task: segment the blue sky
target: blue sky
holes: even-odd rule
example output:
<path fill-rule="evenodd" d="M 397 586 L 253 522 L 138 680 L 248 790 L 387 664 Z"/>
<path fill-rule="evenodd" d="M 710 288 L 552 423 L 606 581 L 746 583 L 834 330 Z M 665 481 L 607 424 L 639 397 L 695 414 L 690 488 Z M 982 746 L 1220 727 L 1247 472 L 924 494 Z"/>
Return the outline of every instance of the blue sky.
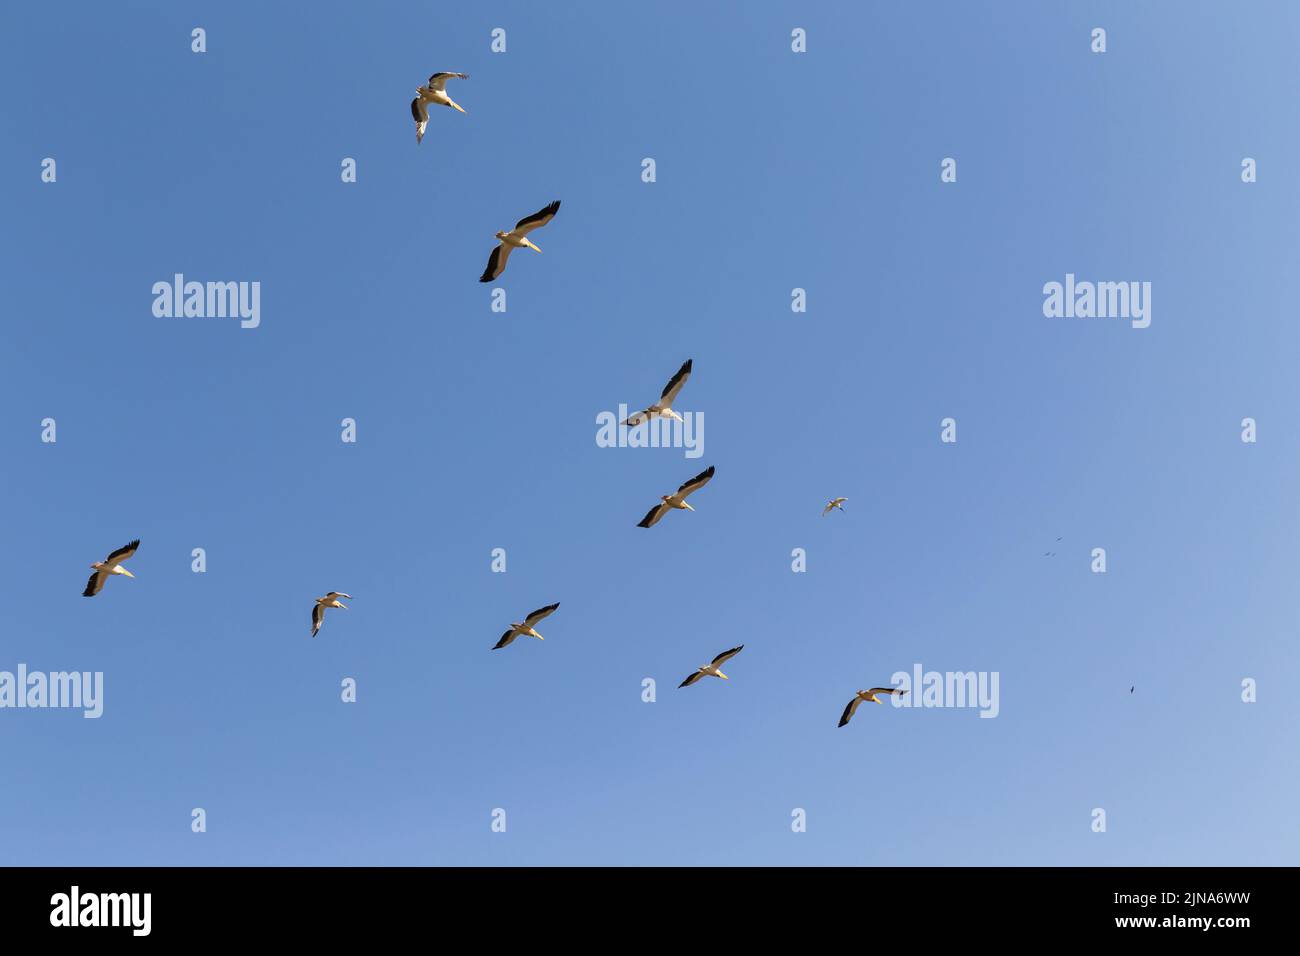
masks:
<path fill-rule="evenodd" d="M 1297 450 L 1293 268 L 1297 252 L 1293 59 L 1300 16 L 1290 5 L 954 3 L 689 5 L 132 3 L 6 6 L 0 153 L 5 319 L 0 327 L 1 669 L 104 671 L 104 714 L 0 709 L 0 861 L 17 864 L 1295 864 L 1295 573 Z M 595 415 L 651 398 L 686 357 L 696 364 L 678 407 L 705 414 L 705 454 L 597 447 Z M 919 663 L 929 670 L 999 672 L 1001 710 L 870 708 L 836 729 L 849 697 Z M 1065 277 L 1152 282 L 1152 324 L 1044 318 L 1042 286 Z M 261 282 L 261 325 L 153 316 L 151 286 L 179 272 L 197 280 Z M 480 275 L 496 232 L 555 198 L 563 209 L 503 276 L 509 311 L 493 314 Z M 469 114 L 436 111 L 418 148 L 407 108 L 415 87 L 439 69 L 472 74 L 451 91 Z M 88 564 L 137 536 L 136 576 L 82 599 Z M 711 463 L 718 476 L 650 532 L 634 526 L 655 499 Z M 489 651 L 506 624 L 555 600 L 545 640 Z M 740 642 L 730 679 L 675 690 L 692 668 Z M 311 599 L 333 588 L 355 596 L 309 639 Z M 942 158 L 957 158 L 958 182 L 939 183 Z M 1242 157 L 1258 160 L 1259 182 L 1241 183 Z M 818 517 L 834 495 L 848 496 L 847 513 Z M 957 444 L 938 441 L 945 416 L 958 420 Z M 358 703 L 339 702 L 342 678 L 358 681 Z M 1092 548 L 1106 548 L 1108 573 L 1090 573 Z M 807 29 L 808 53 L 790 52 L 792 28 Z M 189 51 L 193 27 L 206 28 L 208 53 Z M 1095 26 L 1107 28 L 1107 53 L 1089 52 Z M 1245 416 L 1258 420 L 1258 443 L 1239 440 Z M 41 183 L 42 158 L 57 159 L 58 182 Z M 492 28 L 507 30 L 507 53 L 489 51 Z M 357 443 L 339 441 L 342 418 L 357 420 Z M 57 444 L 40 442 L 43 418 L 57 419 Z M 340 182 L 342 158 L 357 160 L 358 182 Z M 807 289 L 808 312 L 790 311 L 792 288 Z M 207 833 L 190 832 L 193 807 L 207 810 Z M 1240 701 L 1245 677 L 1258 680 L 1258 703 Z M 490 573 L 495 547 L 507 549 L 508 572 Z M 791 573 L 794 547 L 807 549 L 808 572 Z M 190 571 L 194 547 L 207 549 L 207 573 Z M 641 702 L 642 678 L 658 681 L 657 702 Z M 657 182 L 641 182 L 642 158 L 657 160 Z"/>

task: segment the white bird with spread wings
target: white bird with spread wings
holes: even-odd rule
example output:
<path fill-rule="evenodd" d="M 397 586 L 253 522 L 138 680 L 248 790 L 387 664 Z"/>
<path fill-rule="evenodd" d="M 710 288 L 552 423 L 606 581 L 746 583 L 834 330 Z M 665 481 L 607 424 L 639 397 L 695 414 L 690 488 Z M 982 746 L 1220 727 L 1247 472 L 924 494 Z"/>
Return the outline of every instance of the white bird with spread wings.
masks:
<path fill-rule="evenodd" d="M 636 426 L 655 417 L 675 419 L 679 422 L 683 421 L 682 416 L 672 409 L 674 401 L 691 374 L 693 359 L 687 359 L 664 388 L 658 401 L 643 410 L 632 415 L 621 424 L 628 426 Z"/>
<path fill-rule="evenodd" d="M 493 649 L 499 649 L 509 645 L 519 636 L 524 635 L 534 637 L 540 640 L 544 640 L 543 636 L 535 630 L 535 624 L 552 614 L 559 606 L 558 602 L 533 611 L 521 622 L 512 622 L 509 629 L 503 634 Z"/>
<path fill-rule="evenodd" d="M 696 671 L 690 675 L 679 685 L 679 689 L 693 684 L 702 678 L 708 676 L 729 680 L 729 677 L 720 670 L 721 665 L 739 653 L 744 648 L 743 644 L 718 654 L 709 664 L 700 666 Z"/>
<path fill-rule="evenodd" d="M 343 592 L 332 591 L 317 599 L 312 612 L 312 629 L 311 636 L 315 638 L 323 623 L 326 608 L 347 609 L 347 605 L 340 603 L 339 598 L 352 599 L 350 595 Z"/>
<path fill-rule="evenodd" d="M 650 528 L 671 510 L 695 510 L 685 499 L 708 483 L 715 473 L 715 466 L 711 466 L 698 475 L 682 484 L 674 494 L 661 496 L 661 503 L 651 508 L 637 527 Z"/>
<path fill-rule="evenodd" d="M 846 725 L 855 713 L 860 703 L 868 701 L 883 705 L 883 701 L 879 699 L 878 694 L 903 696 L 908 691 L 895 688 L 875 687 L 867 690 L 859 690 L 856 695 L 846 706 L 837 726 L 842 727 Z"/>
<path fill-rule="evenodd" d="M 429 121 L 428 105 L 432 104 L 452 108 L 462 113 L 467 112 L 451 99 L 445 92 L 445 84 L 450 78 L 468 79 L 468 73 L 439 72 L 430 76 L 427 85 L 416 89 L 417 97 L 411 102 L 411 113 L 416 124 L 417 144 L 421 142 Z"/>
<path fill-rule="evenodd" d="M 120 575 L 134 578 L 132 573 L 123 567 L 121 563 L 131 558 L 139 547 L 140 541 L 136 539 L 127 545 L 112 552 L 104 561 L 92 563 L 91 567 L 96 573 L 91 576 L 82 595 L 91 598 L 99 593 L 110 576 Z"/>

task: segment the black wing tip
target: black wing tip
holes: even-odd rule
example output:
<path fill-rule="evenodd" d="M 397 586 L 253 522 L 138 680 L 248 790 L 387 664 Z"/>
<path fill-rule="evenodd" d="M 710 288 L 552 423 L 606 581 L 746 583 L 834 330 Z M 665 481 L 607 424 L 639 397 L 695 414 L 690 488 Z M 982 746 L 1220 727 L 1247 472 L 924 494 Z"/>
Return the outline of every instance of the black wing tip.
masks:
<path fill-rule="evenodd" d="M 693 359 L 688 358 L 681 367 L 678 373 L 688 373 L 692 370 L 693 364 Z"/>
<path fill-rule="evenodd" d="M 686 482 L 684 486 L 711 479 L 714 475 L 715 471 L 715 466 L 711 465 L 693 478 Z"/>
<path fill-rule="evenodd" d="M 490 254 L 489 261 L 484 272 L 479 280 L 482 283 L 493 282 L 500 274 L 497 270 L 500 254 L 501 246 L 498 244 Z"/>

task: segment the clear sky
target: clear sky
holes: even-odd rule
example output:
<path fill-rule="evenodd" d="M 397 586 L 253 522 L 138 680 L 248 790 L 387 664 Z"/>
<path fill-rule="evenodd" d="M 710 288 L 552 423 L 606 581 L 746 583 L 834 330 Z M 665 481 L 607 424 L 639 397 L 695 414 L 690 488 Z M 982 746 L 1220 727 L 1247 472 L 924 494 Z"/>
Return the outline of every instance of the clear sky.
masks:
<path fill-rule="evenodd" d="M 1297 620 L 1297 218 L 1295 60 L 1300 14 L 1288 3 L 908 3 L 7 4 L 0 13 L 0 248 L 5 290 L 0 338 L 0 669 L 103 671 L 105 712 L 0 709 L 0 862 L 28 864 L 1296 864 Z M 705 415 L 704 452 L 597 447 L 597 414 L 650 400 L 688 356 L 695 368 L 677 407 Z M 1000 713 L 865 705 L 846 728 L 835 724 L 852 694 L 916 666 L 1000 674 Z M 151 286 L 180 272 L 190 280 L 261 282 L 261 323 L 153 316 Z M 1043 316 L 1044 283 L 1078 279 L 1151 282 L 1151 325 Z M 555 198 L 564 206 L 504 274 L 505 314 L 478 280 L 497 232 Z M 468 115 L 436 108 L 420 147 L 407 109 L 415 87 L 439 70 L 471 73 L 448 87 Z M 83 599 L 89 563 L 138 536 L 135 577 Z M 657 498 L 711 463 L 715 480 L 653 530 L 634 527 Z M 489 650 L 511 620 L 557 600 L 545 639 Z M 730 679 L 675 689 L 693 668 L 740 642 Z M 312 599 L 334 588 L 355 596 L 309 638 Z M 847 495 L 846 513 L 819 517 L 830 497 Z M 1107 29 L 1107 53 L 1091 53 L 1091 28 Z M 943 158 L 957 159 L 957 183 L 939 182 Z M 206 28 L 208 53 L 191 53 L 193 27 Z M 1241 182 L 1242 158 L 1258 161 L 1258 182 Z M 943 418 L 957 420 L 957 443 L 939 441 Z M 506 548 L 507 573 L 491 572 L 491 549 Z M 207 811 L 207 833 L 191 833 L 191 809 Z M 340 702 L 343 678 L 357 680 L 357 703 Z M 357 160 L 357 183 L 340 182 L 344 157 Z M 791 52 L 793 28 L 807 29 L 807 53 Z M 1258 442 L 1241 442 L 1244 417 L 1258 421 Z M 41 442 L 42 419 L 57 420 L 57 443 Z"/>

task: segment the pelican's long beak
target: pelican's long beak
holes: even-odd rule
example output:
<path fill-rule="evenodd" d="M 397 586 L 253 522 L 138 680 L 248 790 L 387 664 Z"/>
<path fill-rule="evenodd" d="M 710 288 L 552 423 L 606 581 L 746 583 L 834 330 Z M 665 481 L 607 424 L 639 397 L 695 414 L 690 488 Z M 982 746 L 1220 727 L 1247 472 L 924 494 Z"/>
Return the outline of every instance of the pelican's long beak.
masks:
<path fill-rule="evenodd" d="M 128 570 L 124 569 L 123 570 L 123 574 L 124 574 L 129 577 L 134 577 L 133 573 Z"/>
<path fill-rule="evenodd" d="M 693 507 L 687 502 L 683 502 L 684 507 L 688 510 L 694 511 Z"/>
<path fill-rule="evenodd" d="M 875 703 L 883 705 L 883 701 L 877 697 L 873 697 L 872 699 Z"/>
<path fill-rule="evenodd" d="M 543 640 L 545 639 L 542 635 L 538 634 L 535 633 L 534 636 L 538 638 L 536 639 Z"/>
<path fill-rule="evenodd" d="M 530 240 L 526 239 L 524 241 L 527 246 L 535 251 L 541 253 L 542 251 L 537 245 Z"/>
<path fill-rule="evenodd" d="M 718 672 L 717 676 L 725 680 L 729 680 L 729 677 L 723 673 L 722 672 Z"/>
<path fill-rule="evenodd" d="M 449 106 L 465 115 L 466 112 L 461 106 L 453 101 L 449 101 Z"/>
<path fill-rule="evenodd" d="M 340 602 L 337 606 L 341 609 L 348 609 L 348 606 L 344 605 Z"/>

